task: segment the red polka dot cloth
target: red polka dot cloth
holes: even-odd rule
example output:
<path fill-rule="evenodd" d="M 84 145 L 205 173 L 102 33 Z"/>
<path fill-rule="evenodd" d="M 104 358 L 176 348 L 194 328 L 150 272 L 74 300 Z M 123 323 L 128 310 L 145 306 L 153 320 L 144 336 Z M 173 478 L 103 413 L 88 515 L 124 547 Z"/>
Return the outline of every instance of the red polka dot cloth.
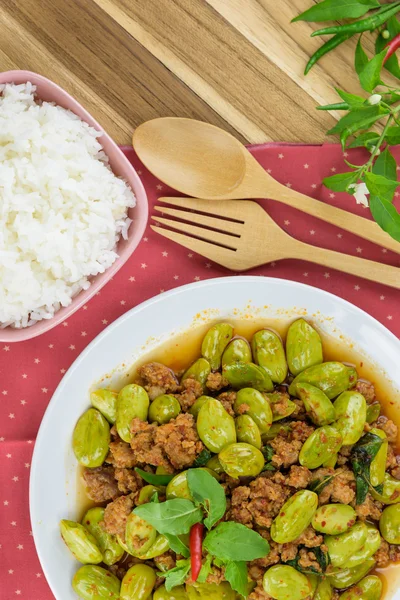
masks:
<path fill-rule="evenodd" d="M 36 554 L 30 526 L 28 503 L 28 488 L 31 459 L 36 435 L 45 410 L 54 391 L 71 364 L 94 337 L 121 315 L 148 298 L 183 284 L 232 274 L 225 269 L 156 234 L 148 227 L 141 243 L 131 258 L 108 285 L 86 305 L 66 321 L 38 338 L 15 344 L 0 344 L 0 600 L 50 600 L 54 597 L 48 587 Z M 264 168 L 275 178 L 287 186 L 325 202 L 364 216 L 369 212 L 357 205 L 353 197 L 329 191 L 322 184 L 323 177 L 345 170 L 344 156 L 338 145 L 306 146 L 272 144 L 252 147 L 251 151 Z M 294 260 L 287 260 L 254 269 L 248 273 L 294 280 L 327 290 L 359 306 L 400 336 L 399 291 L 316 265 Z M 400 266 L 400 256 L 302 213 L 273 201 L 261 201 L 269 213 L 286 232 L 305 242 L 357 256 Z M 142 177 L 149 198 L 150 214 L 159 196 L 171 194 L 171 190 L 158 181 L 142 166 L 131 148 L 124 148 L 126 153 Z M 362 150 L 353 150 L 350 162 L 366 159 Z M 400 148 L 395 152 L 399 163 Z"/>

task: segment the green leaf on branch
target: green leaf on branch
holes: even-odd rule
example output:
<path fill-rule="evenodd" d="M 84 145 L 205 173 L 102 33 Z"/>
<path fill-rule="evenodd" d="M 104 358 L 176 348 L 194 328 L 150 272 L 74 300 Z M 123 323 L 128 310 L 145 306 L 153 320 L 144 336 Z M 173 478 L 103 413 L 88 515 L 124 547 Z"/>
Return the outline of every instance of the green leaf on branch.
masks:
<path fill-rule="evenodd" d="M 393 156 L 387 147 L 378 157 L 375 162 L 373 166 L 372 170 L 374 174 L 379 175 L 395 182 L 397 178 L 397 165 L 396 161 Z"/>
<path fill-rule="evenodd" d="M 391 237 L 400 242 L 400 215 L 395 206 L 389 201 L 371 194 L 369 201 L 370 209 L 374 219 L 384 231 L 386 231 Z"/>
<path fill-rule="evenodd" d="M 338 174 L 325 178 L 323 181 L 324 185 L 329 189 L 336 192 L 346 192 L 351 184 L 357 183 L 358 177 L 358 173 L 354 172 L 347 172 L 345 173 Z"/>
<path fill-rule="evenodd" d="M 362 35 L 361 35 L 358 41 L 355 53 L 355 68 L 358 75 L 359 75 L 368 63 L 368 57 L 363 48 L 361 42 Z"/>
<path fill-rule="evenodd" d="M 364 177 L 365 177 L 365 182 L 369 191 L 371 195 L 377 196 L 386 201 L 392 202 L 395 191 L 399 184 L 399 182 L 388 179 L 386 177 L 372 173 L 367 172 Z"/>
<path fill-rule="evenodd" d="M 387 49 L 384 50 L 372 58 L 362 69 L 359 74 L 359 78 L 361 85 L 366 92 L 372 93 L 375 88 L 379 85 L 381 81 L 380 76 L 383 64 L 385 58 L 387 53 Z"/>
<path fill-rule="evenodd" d="M 374 105 L 372 106 L 368 105 L 352 110 L 340 119 L 332 129 L 328 131 L 328 134 L 333 134 L 340 133 L 347 129 L 352 130 L 353 133 L 362 127 L 367 127 L 368 123 L 372 124 L 390 111 L 379 105 Z"/>
<path fill-rule="evenodd" d="M 372 132 L 366 132 L 362 133 L 358 136 L 349 144 L 348 148 L 364 147 L 369 148 L 375 143 L 379 140 L 379 134 Z"/>
<path fill-rule="evenodd" d="M 336 88 L 336 90 L 339 95 L 350 107 L 351 108 L 362 106 L 365 102 L 365 98 L 362 97 L 358 95 L 352 94 Z"/>
<path fill-rule="evenodd" d="M 385 141 L 391 146 L 400 144 L 400 127 L 389 127 L 386 133 Z"/>
<path fill-rule="evenodd" d="M 292 22 L 300 21 L 300 20 L 312 22 L 321 22 L 331 20 L 339 20 L 347 18 L 357 18 L 366 14 L 371 9 L 380 7 L 378 0 L 323 0 L 323 1 L 313 6 L 292 20 Z"/>
<path fill-rule="evenodd" d="M 225 570 L 225 578 L 230 584 L 231 588 L 243 597 L 247 597 L 249 592 L 248 581 L 248 572 L 246 562 L 242 561 L 231 561 L 227 563 Z"/>
<path fill-rule="evenodd" d="M 390 34 L 388 39 L 383 38 L 382 35 L 378 35 L 376 39 L 375 46 L 375 52 L 378 53 L 382 51 L 388 42 L 392 40 L 400 31 L 400 24 L 396 16 L 392 16 L 386 23 L 385 28 Z M 394 53 L 387 61 L 383 67 L 395 76 L 395 77 L 400 78 L 400 68 L 398 58 Z"/>

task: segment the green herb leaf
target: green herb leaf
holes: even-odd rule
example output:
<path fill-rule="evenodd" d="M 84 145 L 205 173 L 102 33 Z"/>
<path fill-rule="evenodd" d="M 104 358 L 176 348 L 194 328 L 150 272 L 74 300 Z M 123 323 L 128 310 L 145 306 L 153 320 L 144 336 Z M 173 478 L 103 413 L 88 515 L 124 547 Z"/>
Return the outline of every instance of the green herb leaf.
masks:
<path fill-rule="evenodd" d="M 230 584 L 231 588 L 243 597 L 247 597 L 249 592 L 248 589 L 248 572 L 246 562 L 242 561 L 236 562 L 232 561 L 227 563 L 225 570 L 225 578 Z"/>
<path fill-rule="evenodd" d="M 317 479 L 311 482 L 308 487 L 309 490 L 314 492 L 318 494 L 319 495 L 322 491 L 330 482 L 334 477 L 334 475 L 329 475 L 331 476 L 325 476 L 320 479 Z"/>
<path fill-rule="evenodd" d="M 210 459 L 211 459 L 213 455 L 208 449 L 204 449 L 198 456 L 194 462 L 193 464 L 193 468 L 197 468 L 205 466 Z"/>
<path fill-rule="evenodd" d="M 373 106 L 363 106 L 352 110 L 340 119 L 332 129 L 327 132 L 331 134 L 339 133 L 353 126 L 356 126 L 355 132 L 359 127 L 360 125 L 367 121 L 371 120 L 371 124 L 390 111 L 387 110 L 378 105 Z"/>
<path fill-rule="evenodd" d="M 399 182 L 387 179 L 386 177 L 372 173 L 365 173 L 365 182 L 367 186 L 369 191 L 371 195 L 377 196 L 382 199 L 391 202 L 393 199 L 394 193 L 399 184 Z"/>
<path fill-rule="evenodd" d="M 321 575 L 321 571 L 325 573 L 328 566 L 329 566 L 330 562 L 329 553 L 321 551 L 321 547 L 316 547 L 318 548 L 313 549 L 316 559 L 320 566 L 321 570 L 319 570 L 315 567 L 311 566 L 307 568 L 301 566 L 299 561 L 301 556 L 299 551 L 295 558 L 290 560 L 285 563 L 286 564 L 293 567 L 300 572 L 306 574 L 316 574 Z M 305 547 L 303 546 L 299 546 L 299 550 Z"/>
<path fill-rule="evenodd" d="M 383 439 L 370 432 L 363 436 L 357 444 L 353 448 L 350 458 L 356 481 L 356 504 L 359 505 L 364 503 L 370 486 L 370 469 L 371 463 L 377 454 L 383 442 Z"/>
<path fill-rule="evenodd" d="M 157 503 L 161 502 L 159 500 L 158 492 L 154 492 L 152 496 L 151 495 L 150 503 Z"/>
<path fill-rule="evenodd" d="M 168 484 L 172 480 L 174 476 L 173 474 L 162 474 L 158 475 L 151 473 L 149 473 L 137 467 L 136 466 L 135 470 L 142 478 L 146 482 L 156 486 L 164 486 Z"/>
<path fill-rule="evenodd" d="M 208 576 L 211 574 L 212 570 L 212 560 L 213 558 L 211 554 L 208 554 L 205 561 L 202 566 L 199 574 L 197 580 L 200 583 L 205 583 Z"/>
<path fill-rule="evenodd" d="M 172 499 L 159 504 L 149 503 L 136 507 L 133 512 L 149 523 L 160 533 L 178 535 L 188 533 L 192 525 L 202 521 L 203 517 L 203 513 L 200 508 L 197 508 L 192 501 L 184 499 Z"/>
<path fill-rule="evenodd" d="M 373 173 L 377 175 L 380 175 L 390 180 L 396 181 L 397 177 L 397 166 L 396 161 L 387 147 L 378 157 L 375 162 L 372 169 Z"/>
<path fill-rule="evenodd" d="M 392 40 L 400 31 L 400 23 L 395 15 L 387 20 L 386 24 L 385 29 L 389 31 L 389 39 L 384 39 L 381 34 L 377 36 L 375 44 L 375 52 L 378 53 L 382 51 L 388 42 Z M 385 69 L 392 73 L 395 77 L 400 78 L 400 70 L 398 58 L 396 54 L 394 54 L 387 60 L 384 66 Z"/>
<path fill-rule="evenodd" d="M 177 560 L 176 567 L 166 572 L 158 572 L 157 576 L 165 578 L 165 587 L 167 592 L 171 591 L 175 587 L 184 584 L 188 576 L 191 566 L 190 559 L 178 561 Z"/>
<path fill-rule="evenodd" d="M 373 91 L 380 82 L 380 75 L 383 64 L 385 58 L 387 53 L 387 49 L 384 50 L 372 58 L 362 69 L 359 74 L 359 78 L 362 88 L 368 92 L 372 93 Z"/>
<path fill-rule="evenodd" d="M 362 96 L 352 94 L 336 88 L 336 90 L 340 97 L 352 108 L 363 106 L 365 102 L 365 98 L 361 97 Z"/>
<path fill-rule="evenodd" d="M 203 547 L 214 556 L 223 560 L 234 561 L 249 561 L 264 557 L 269 553 L 270 547 L 267 541 L 256 532 L 239 523 L 230 521 L 219 523 L 217 527 L 208 533 L 203 542 Z"/>
<path fill-rule="evenodd" d="M 226 497 L 224 489 L 208 471 L 201 469 L 189 469 L 187 473 L 187 480 L 189 489 L 195 503 L 203 506 L 208 516 L 204 520 L 205 525 L 209 530 L 219 520 L 222 518 L 226 510 Z"/>
<path fill-rule="evenodd" d="M 264 446 L 263 446 L 261 450 L 266 462 L 270 462 L 271 461 L 273 456 L 275 453 L 274 449 L 268 444 Z"/>
<path fill-rule="evenodd" d="M 365 132 L 356 137 L 349 145 L 348 148 L 365 147 L 369 148 L 375 142 L 380 138 L 379 134 L 372 132 Z"/>
<path fill-rule="evenodd" d="M 361 35 L 358 41 L 355 53 L 355 68 L 358 75 L 361 73 L 368 63 L 368 57 L 363 48 L 361 42 L 362 35 Z"/>
<path fill-rule="evenodd" d="M 386 133 L 386 137 L 385 139 L 389 146 L 397 145 L 400 144 L 400 127 L 389 127 Z"/>
<path fill-rule="evenodd" d="M 323 1 L 307 10 L 291 21 L 293 22 L 300 21 L 319 22 L 331 20 L 339 20 L 347 18 L 357 18 L 366 14 L 370 9 L 379 7 L 380 5 L 377 0 L 323 0 Z"/>
<path fill-rule="evenodd" d="M 348 190 L 349 185 L 356 183 L 358 179 L 358 174 L 352 171 L 344 173 L 337 174 L 323 179 L 323 183 L 327 188 L 337 192 L 344 192 Z"/>
<path fill-rule="evenodd" d="M 396 208 L 392 203 L 392 202 L 371 194 L 369 200 L 370 209 L 374 219 L 384 231 L 386 231 L 391 237 L 400 242 L 400 215 Z"/>
<path fill-rule="evenodd" d="M 182 541 L 178 536 L 170 534 L 164 534 L 164 535 L 167 539 L 169 543 L 170 548 L 177 554 L 179 554 L 187 558 L 191 555 L 189 549 Z"/>

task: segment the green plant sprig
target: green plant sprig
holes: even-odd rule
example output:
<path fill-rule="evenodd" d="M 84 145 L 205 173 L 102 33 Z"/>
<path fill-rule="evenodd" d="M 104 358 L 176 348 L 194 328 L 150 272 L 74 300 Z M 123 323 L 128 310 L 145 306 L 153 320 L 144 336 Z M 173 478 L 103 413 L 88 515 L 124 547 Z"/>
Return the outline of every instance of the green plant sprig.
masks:
<path fill-rule="evenodd" d="M 395 78 L 400 79 L 400 69 L 398 57 L 388 51 L 387 45 L 393 40 L 394 49 L 399 46 L 400 24 L 396 16 L 400 9 L 400 1 L 382 4 L 376 0 L 323 0 L 297 17 L 294 21 L 302 20 L 316 22 L 346 19 L 346 24 L 324 28 L 313 34 L 329 33 L 333 35 L 311 58 L 306 68 L 306 73 L 325 54 L 357 33 L 361 33 L 357 45 L 355 55 L 355 67 L 361 86 L 369 96 L 365 97 L 337 90 L 341 100 L 336 103 L 318 107 L 318 110 L 334 110 L 346 113 L 328 133 L 339 136 L 344 151 L 347 157 L 347 150 L 364 147 L 371 153 L 364 164 L 356 165 L 345 158 L 345 163 L 351 170 L 328 177 L 323 180 L 326 187 L 336 192 L 347 192 L 354 195 L 358 203 L 369 206 L 373 217 L 383 230 L 400 243 L 400 214 L 392 202 L 398 185 L 396 162 L 389 148 L 400 144 L 400 88 L 386 84 L 382 80 L 382 70 L 387 69 Z M 362 33 L 369 30 L 377 32 L 374 57 L 369 58 L 362 46 Z M 381 128 L 381 132 L 375 131 L 378 124 Z"/>

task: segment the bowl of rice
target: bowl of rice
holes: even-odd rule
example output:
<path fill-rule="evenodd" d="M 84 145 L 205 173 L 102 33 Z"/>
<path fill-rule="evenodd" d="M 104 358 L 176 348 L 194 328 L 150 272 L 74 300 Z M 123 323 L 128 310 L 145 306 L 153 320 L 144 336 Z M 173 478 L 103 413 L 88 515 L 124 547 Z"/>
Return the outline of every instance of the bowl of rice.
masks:
<path fill-rule="evenodd" d="M 148 215 L 147 196 L 138 174 L 120 149 L 85 109 L 63 89 L 41 75 L 21 70 L 0 73 L 0 342 L 22 341 L 39 335 L 58 325 L 82 306 L 108 282 L 134 252 L 144 233 Z"/>

